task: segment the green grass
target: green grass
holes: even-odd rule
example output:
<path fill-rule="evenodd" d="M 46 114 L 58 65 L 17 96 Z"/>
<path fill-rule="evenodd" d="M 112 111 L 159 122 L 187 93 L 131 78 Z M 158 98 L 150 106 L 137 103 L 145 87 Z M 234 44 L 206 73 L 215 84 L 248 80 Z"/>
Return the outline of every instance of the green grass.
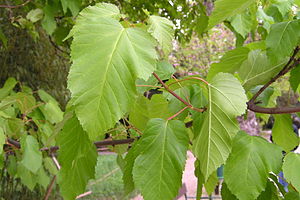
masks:
<path fill-rule="evenodd" d="M 109 154 L 111 155 L 99 155 L 96 168 L 96 175 L 95 179 L 90 181 L 87 187 L 87 191 L 92 191 L 92 194 L 81 199 L 85 200 L 118 200 L 129 199 L 129 197 L 124 197 L 123 183 L 122 178 L 122 172 L 116 161 L 117 156 L 113 154 Z M 133 196 L 135 195 L 131 195 L 131 197 Z"/>

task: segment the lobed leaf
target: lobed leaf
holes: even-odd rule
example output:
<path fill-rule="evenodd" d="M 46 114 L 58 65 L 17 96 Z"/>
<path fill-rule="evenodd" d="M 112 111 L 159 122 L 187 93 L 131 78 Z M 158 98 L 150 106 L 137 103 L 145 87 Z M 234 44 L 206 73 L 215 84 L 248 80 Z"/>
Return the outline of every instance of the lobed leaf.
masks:
<path fill-rule="evenodd" d="M 74 28 L 74 39 L 71 48 L 71 59 L 73 63 L 71 67 L 68 79 L 68 87 L 71 91 L 76 114 L 83 127 L 88 133 L 91 139 L 95 139 L 99 135 L 103 134 L 105 130 L 112 128 L 117 121 L 129 110 L 134 101 L 136 92 L 135 81 L 137 77 L 147 80 L 155 68 L 157 56 L 155 49 L 155 41 L 148 33 L 138 28 L 125 28 L 115 19 L 108 17 L 102 17 L 103 13 L 99 12 L 99 17 L 92 7 L 88 7 L 81 13 L 81 17 Z"/>

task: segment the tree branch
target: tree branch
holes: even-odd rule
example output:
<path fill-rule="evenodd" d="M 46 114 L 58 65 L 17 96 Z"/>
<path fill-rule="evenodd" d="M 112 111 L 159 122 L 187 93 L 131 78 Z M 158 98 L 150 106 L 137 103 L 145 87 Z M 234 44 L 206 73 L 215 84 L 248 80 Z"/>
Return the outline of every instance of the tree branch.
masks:
<path fill-rule="evenodd" d="M 289 60 L 280 72 L 275 76 L 261 88 L 260 89 L 247 103 L 248 109 L 254 112 L 269 114 L 280 114 L 289 113 L 300 112 L 300 107 L 286 107 L 278 108 L 280 107 L 267 108 L 259 106 L 257 106 L 255 101 L 261 93 L 273 83 L 288 72 L 295 67 L 300 64 L 300 59 L 295 60 L 295 58 L 300 49 L 298 46 L 294 49 L 293 55 L 292 55 Z"/>
<path fill-rule="evenodd" d="M 166 85 L 159 77 L 154 71 L 153 73 L 154 77 L 159 81 L 166 90 L 176 98 L 183 103 L 189 108 L 196 111 L 201 112 L 207 111 L 206 110 L 206 108 L 196 108 L 194 107 L 189 103 L 183 99 L 179 96 Z"/>
<path fill-rule="evenodd" d="M 23 3 L 18 5 L 0 5 L 0 8 L 12 8 L 10 9 L 14 8 L 18 8 L 24 6 L 30 2 L 32 0 L 28 0 Z"/>

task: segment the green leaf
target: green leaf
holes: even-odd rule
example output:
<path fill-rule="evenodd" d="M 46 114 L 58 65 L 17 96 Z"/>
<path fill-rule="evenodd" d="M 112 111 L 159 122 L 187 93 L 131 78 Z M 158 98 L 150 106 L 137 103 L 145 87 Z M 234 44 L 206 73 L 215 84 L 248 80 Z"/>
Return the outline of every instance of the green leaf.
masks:
<path fill-rule="evenodd" d="M 57 25 L 56 26 L 55 15 L 59 9 L 59 1 L 57 0 L 53 0 L 55 1 L 47 1 L 47 3 L 45 7 L 44 8 L 43 7 L 44 17 L 42 21 L 42 27 L 46 30 L 47 34 L 51 35 L 55 30 Z"/>
<path fill-rule="evenodd" d="M 0 100 L 2 100 L 7 96 L 8 96 L 13 89 L 17 83 L 17 81 L 13 78 L 8 78 L 5 83 L 3 87 L 0 90 Z"/>
<path fill-rule="evenodd" d="M 232 139 L 239 130 L 237 122 L 235 118 L 245 112 L 247 99 L 243 89 L 238 80 L 232 74 L 218 73 L 212 80 L 208 86 L 208 98 L 207 96 L 208 104 L 206 114 L 199 136 L 193 141 L 193 152 L 200 161 L 200 167 L 206 181 L 212 172 L 214 172 L 220 165 L 224 164 L 231 150 Z"/>
<path fill-rule="evenodd" d="M 75 115 L 66 122 L 63 129 L 60 133 L 58 139 L 59 153 L 58 157 L 61 168 L 58 175 L 58 180 L 60 188 L 61 193 L 65 200 L 74 199 L 78 195 L 85 192 L 86 185 L 89 179 L 94 178 L 96 162 L 97 162 L 97 154 L 96 149 L 94 145 L 89 139 L 87 134 L 82 128 L 78 120 Z"/>
<path fill-rule="evenodd" d="M 182 184 L 181 180 L 186 158 L 186 152 L 187 154 L 189 140 L 184 123 L 180 121 L 174 120 L 167 121 L 162 119 L 151 119 L 148 123 L 140 142 L 140 148 L 143 149 L 139 156 L 136 158 L 133 169 L 133 176 L 135 185 L 141 192 L 145 200 L 150 200 L 154 199 L 159 200 L 171 200 L 176 197 Z"/>
<path fill-rule="evenodd" d="M 86 20 L 79 20 L 75 26 L 74 39 L 71 48 L 71 59 L 73 63 L 71 67 L 68 79 L 68 87 L 71 91 L 76 113 L 83 127 L 92 139 L 96 138 L 100 134 L 104 134 L 104 131 L 113 127 L 116 122 L 127 112 L 133 104 L 136 92 L 135 83 L 136 77 L 142 78 L 147 80 L 155 68 L 157 56 L 155 49 L 155 42 L 149 34 L 141 29 L 137 28 L 124 28 L 117 20 L 110 18 L 104 18 L 91 11 L 91 6 L 80 15 Z"/>
<path fill-rule="evenodd" d="M 285 156 L 283 165 L 282 170 L 283 168 L 284 177 L 286 178 L 287 182 L 292 184 L 299 192 L 300 190 L 300 173 L 299 169 L 300 161 L 300 155 L 292 152 L 290 152 Z"/>
<path fill-rule="evenodd" d="M 39 90 L 38 93 L 40 97 L 45 103 L 45 105 L 40 106 L 40 108 L 42 112 L 46 119 L 52 123 L 57 123 L 63 120 L 63 113 L 60 108 L 58 103 L 54 98 L 44 91 L 43 90 Z"/>
<path fill-rule="evenodd" d="M 192 88 L 194 90 L 193 93 L 190 98 L 191 103 L 194 107 L 201 108 L 206 107 L 207 103 L 207 99 L 205 97 L 204 93 L 204 89 L 196 85 L 193 85 Z M 199 134 L 200 133 L 203 121 L 204 121 L 205 113 L 201 113 L 193 110 L 189 112 L 191 112 L 193 121 L 193 127 L 192 125 L 194 136 L 195 137 L 197 137 Z"/>
<path fill-rule="evenodd" d="M 37 183 L 37 179 L 35 174 L 31 173 L 31 171 L 29 171 L 25 166 L 24 167 L 22 163 L 18 163 L 17 168 L 17 176 L 20 177 L 22 184 L 23 184 L 28 187 L 32 192 Z M 32 165 L 34 165 L 33 162 Z"/>
<path fill-rule="evenodd" d="M 282 60 L 281 62 L 274 65 L 273 65 L 269 62 L 268 58 L 265 53 L 260 50 L 254 50 L 249 53 L 248 58 L 246 61 L 244 61 L 239 70 L 239 75 L 240 77 L 243 81 L 243 86 L 245 89 L 247 91 L 253 87 L 257 85 L 262 85 L 266 83 L 268 81 L 276 74 L 281 70 L 283 66 L 286 62 L 286 60 Z"/>
<path fill-rule="evenodd" d="M 241 200 L 252 200 L 257 198 L 262 191 L 266 188 L 267 184 L 268 176 L 269 172 L 278 173 L 280 169 L 282 156 L 281 152 L 281 148 L 275 145 L 268 142 L 263 138 L 254 136 L 250 136 L 243 132 L 241 132 L 234 138 L 232 152 L 229 157 L 226 163 L 224 170 L 224 178 L 226 181 L 226 183 L 231 192 Z"/>
<path fill-rule="evenodd" d="M 213 193 L 218 182 L 218 179 L 216 171 L 211 174 L 206 182 L 205 184 L 204 182 L 205 189 L 208 195 L 211 195 L 212 193 L 212 191 Z"/>
<path fill-rule="evenodd" d="M 37 183 L 40 185 L 46 190 L 50 182 L 50 178 L 45 171 L 44 168 L 40 168 L 38 172 L 37 173 Z"/>
<path fill-rule="evenodd" d="M 243 61 L 247 59 L 249 51 L 249 49 L 245 47 L 241 47 L 234 49 L 225 53 L 225 54 L 221 59 L 219 63 L 215 63 L 211 65 L 207 78 L 209 80 L 211 80 L 217 73 L 222 72 L 233 73 L 238 70 L 241 65 L 243 62 Z"/>
<path fill-rule="evenodd" d="M 263 21 L 263 26 L 267 31 L 268 32 L 269 32 L 272 24 L 274 24 L 274 21 L 273 17 L 267 15 L 264 10 L 260 7 L 258 7 L 257 11 L 257 15 L 258 19 L 259 19 Z"/>
<path fill-rule="evenodd" d="M 291 56 L 291 55 L 299 40 L 300 34 L 299 29 L 300 31 L 300 20 L 293 20 L 295 21 L 290 21 L 277 23 L 272 25 L 271 28 L 270 32 L 266 39 L 267 50 L 267 54 L 270 58 L 273 63 L 274 63 L 286 57 Z"/>
<path fill-rule="evenodd" d="M 294 191 L 291 191 L 287 193 L 284 195 L 284 200 L 300 200 L 300 196 L 298 192 Z"/>
<path fill-rule="evenodd" d="M 149 21 L 150 27 L 149 25 L 148 31 L 159 43 L 163 50 L 166 56 L 169 54 L 172 49 L 172 41 L 174 38 L 174 34 L 175 30 L 173 29 L 174 25 L 173 22 L 168 19 L 164 17 L 156 16 L 153 15 L 149 17 Z"/>
<path fill-rule="evenodd" d="M 274 0 L 274 4 L 272 4 L 276 6 L 283 17 L 288 13 L 291 12 L 292 9 L 291 9 L 294 2 L 294 0 Z"/>
<path fill-rule="evenodd" d="M 238 14 L 236 15 L 231 18 L 231 24 L 232 26 L 238 34 L 239 33 L 244 39 L 251 30 L 252 26 L 252 19 L 250 15 L 246 12 L 242 12 L 244 13 Z"/>
<path fill-rule="evenodd" d="M 274 119 L 275 119 L 274 125 L 272 129 L 272 138 L 274 142 L 274 143 L 282 147 L 285 152 L 289 152 L 294 149 L 298 144 L 299 146 L 299 139 L 295 132 L 293 131 L 291 115 L 289 114 L 282 114 L 278 115 L 274 115 Z"/>
<path fill-rule="evenodd" d="M 131 123 L 136 127 L 141 130 L 141 131 L 145 129 L 147 122 L 152 118 L 161 118 L 166 119 L 171 116 L 170 112 L 168 110 L 168 101 L 162 96 L 164 95 L 153 95 L 151 99 L 150 100 L 144 97 L 145 96 L 140 96 L 136 101 L 131 112 L 129 114 L 129 118 Z"/>
<path fill-rule="evenodd" d="M 129 150 L 125 158 L 125 161 L 123 173 L 124 191 L 126 195 L 133 191 L 135 187 L 133 179 L 132 170 L 133 172 L 134 163 L 137 157 L 141 151 L 140 146 L 140 140 L 139 140 L 135 142 Z"/>
<path fill-rule="evenodd" d="M 278 196 L 277 188 L 276 187 L 272 181 L 268 181 L 265 190 L 261 193 L 257 199 L 258 200 L 279 200 L 280 198 Z"/>
<path fill-rule="evenodd" d="M 14 98 L 18 107 L 20 110 L 22 114 L 26 114 L 31 111 L 36 107 L 36 102 L 35 98 L 31 95 L 26 93 L 20 92 L 19 92 L 11 97 Z"/>
<path fill-rule="evenodd" d="M 39 146 L 38 142 L 33 136 L 29 135 L 24 135 L 21 139 L 21 146 L 24 152 L 23 154 L 23 158 L 21 162 L 22 165 L 30 171 L 35 174 L 41 168 L 42 164 L 42 154 L 40 150 L 39 151 Z"/>
<path fill-rule="evenodd" d="M 225 181 L 222 183 L 221 196 L 222 196 L 222 200 L 238 200 L 234 194 L 232 194 L 230 190 L 229 190 L 227 185 Z"/>
<path fill-rule="evenodd" d="M 3 145 L 4 145 L 6 141 L 6 137 L 4 133 L 4 131 L 2 127 L 0 127 L 0 155 L 2 155 L 3 151 Z"/>
<path fill-rule="evenodd" d="M 269 101 L 271 97 L 274 93 L 274 89 L 273 87 L 269 87 L 265 89 L 258 97 L 256 101 L 261 103 L 256 104 L 259 105 L 265 107 L 269 104 Z M 263 86 L 264 85 L 261 85 L 257 86 L 251 89 L 250 91 L 253 95 L 257 93 Z"/>
<path fill-rule="evenodd" d="M 62 5 L 63 10 L 65 14 L 67 13 L 68 9 L 70 10 L 73 16 L 76 16 L 78 13 L 80 9 L 82 2 L 82 0 L 60 0 Z"/>
<path fill-rule="evenodd" d="M 58 170 L 52 159 L 48 157 L 47 157 L 45 158 L 44 158 L 43 162 L 45 167 L 49 172 L 50 174 L 55 175 L 58 173 Z"/>
<path fill-rule="evenodd" d="M 34 23 L 42 19 L 43 17 L 43 10 L 38 8 L 36 9 L 34 9 L 27 13 L 26 18 L 32 22 Z"/>
<path fill-rule="evenodd" d="M 298 87 L 300 83 L 300 65 L 297 66 L 297 67 L 291 70 L 290 75 L 289 81 L 292 88 L 294 92 L 296 92 Z"/>
<path fill-rule="evenodd" d="M 209 29 L 227 19 L 228 18 L 233 16 L 234 15 L 239 14 L 242 12 L 252 4 L 255 3 L 255 0 L 217 0 L 214 5 L 215 7 L 209 19 L 209 23 L 208 28 Z"/>

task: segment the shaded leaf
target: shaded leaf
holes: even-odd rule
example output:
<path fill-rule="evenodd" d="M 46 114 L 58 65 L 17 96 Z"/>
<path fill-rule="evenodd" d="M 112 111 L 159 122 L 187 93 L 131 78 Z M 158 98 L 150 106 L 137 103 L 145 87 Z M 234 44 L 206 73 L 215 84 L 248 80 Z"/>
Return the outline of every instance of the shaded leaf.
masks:
<path fill-rule="evenodd" d="M 38 142 L 33 136 L 29 135 L 24 135 L 21 139 L 21 146 L 24 152 L 23 154 L 23 158 L 21 162 L 22 165 L 26 168 L 33 173 L 37 173 L 37 171 L 41 168 L 42 164 L 42 154 L 40 150 L 39 151 L 39 146 Z"/>
<path fill-rule="evenodd" d="M 280 169 L 282 156 L 281 152 L 281 148 L 275 145 L 268 142 L 263 138 L 254 136 L 250 136 L 243 132 L 241 132 L 234 138 L 232 152 L 229 157 L 226 163 L 224 170 L 224 178 L 226 181 L 226 183 L 231 192 L 241 200 L 252 200 L 257 198 L 262 191 L 266 188 L 267 184 L 268 176 L 269 172 L 278 173 Z"/>
<path fill-rule="evenodd" d="M 140 96 L 136 101 L 134 105 L 132 110 L 129 115 L 130 118 L 130 122 L 136 127 L 141 130 L 144 130 L 148 121 L 152 118 L 161 118 L 166 119 L 171 116 L 170 112 L 168 110 L 168 101 L 162 96 L 164 95 L 154 95 L 150 100 L 144 97 L 145 96 Z"/>
<path fill-rule="evenodd" d="M 247 91 L 253 87 L 257 85 L 262 85 L 269 81 L 271 78 L 281 70 L 283 66 L 286 62 L 286 60 L 282 60 L 282 61 L 274 65 L 269 62 L 268 58 L 265 53 L 260 50 L 253 50 L 255 51 L 251 51 L 248 55 L 248 60 L 244 61 L 239 70 L 239 75 L 240 77 L 243 81 L 243 86 L 245 89 Z"/>
<path fill-rule="evenodd" d="M 61 2 L 64 13 L 67 13 L 68 9 L 70 10 L 73 16 L 76 16 L 77 15 L 79 11 L 81 6 L 82 0 L 60 0 Z"/>
<path fill-rule="evenodd" d="M 292 88 L 294 92 L 296 92 L 298 87 L 300 83 L 300 65 L 297 66 L 297 67 L 291 70 L 290 75 L 289 81 Z"/>
<path fill-rule="evenodd" d="M 249 51 L 249 49 L 245 47 L 239 47 L 225 53 L 225 54 L 221 59 L 219 63 L 213 63 L 210 68 L 209 71 L 207 78 L 209 80 L 211 80 L 217 73 L 222 72 L 233 73 L 238 70 L 243 62 L 247 59 Z"/>
<path fill-rule="evenodd" d="M 268 180 L 267 185 L 265 189 L 259 196 L 257 199 L 258 200 L 279 200 L 280 198 L 279 199 L 277 189 L 276 187 L 272 181 Z"/>
<path fill-rule="evenodd" d="M 74 199 L 78 195 L 85 192 L 86 185 L 89 179 L 94 178 L 95 171 L 95 167 L 97 162 L 97 154 L 96 149 L 94 145 L 89 139 L 87 134 L 82 128 L 78 120 L 75 115 L 66 122 L 63 129 L 60 133 L 58 139 L 59 153 L 58 157 L 61 168 L 58 175 L 58 180 L 61 193 L 65 200 Z"/>
<path fill-rule="evenodd" d="M 289 114 L 282 114 L 278 115 L 274 115 L 275 122 L 274 123 L 272 130 L 272 138 L 275 144 L 276 144 L 282 147 L 285 152 L 288 152 L 292 150 L 298 145 L 299 145 L 299 138 L 293 129 L 291 115 Z"/>
<path fill-rule="evenodd" d="M 222 196 L 222 200 L 238 200 L 234 194 L 232 194 L 230 190 L 229 190 L 227 185 L 225 181 L 222 183 L 221 196 Z"/>
<path fill-rule="evenodd" d="M 273 62 L 274 63 L 282 59 L 291 55 L 294 49 L 297 45 L 299 40 L 300 34 L 299 29 L 300 31 L 300 20 L 293 20 L 295 21 L 290 21 L 277 23 L 272 25 L 269 33 L 266 39 L 267 50 L 267 54 Z"/>

